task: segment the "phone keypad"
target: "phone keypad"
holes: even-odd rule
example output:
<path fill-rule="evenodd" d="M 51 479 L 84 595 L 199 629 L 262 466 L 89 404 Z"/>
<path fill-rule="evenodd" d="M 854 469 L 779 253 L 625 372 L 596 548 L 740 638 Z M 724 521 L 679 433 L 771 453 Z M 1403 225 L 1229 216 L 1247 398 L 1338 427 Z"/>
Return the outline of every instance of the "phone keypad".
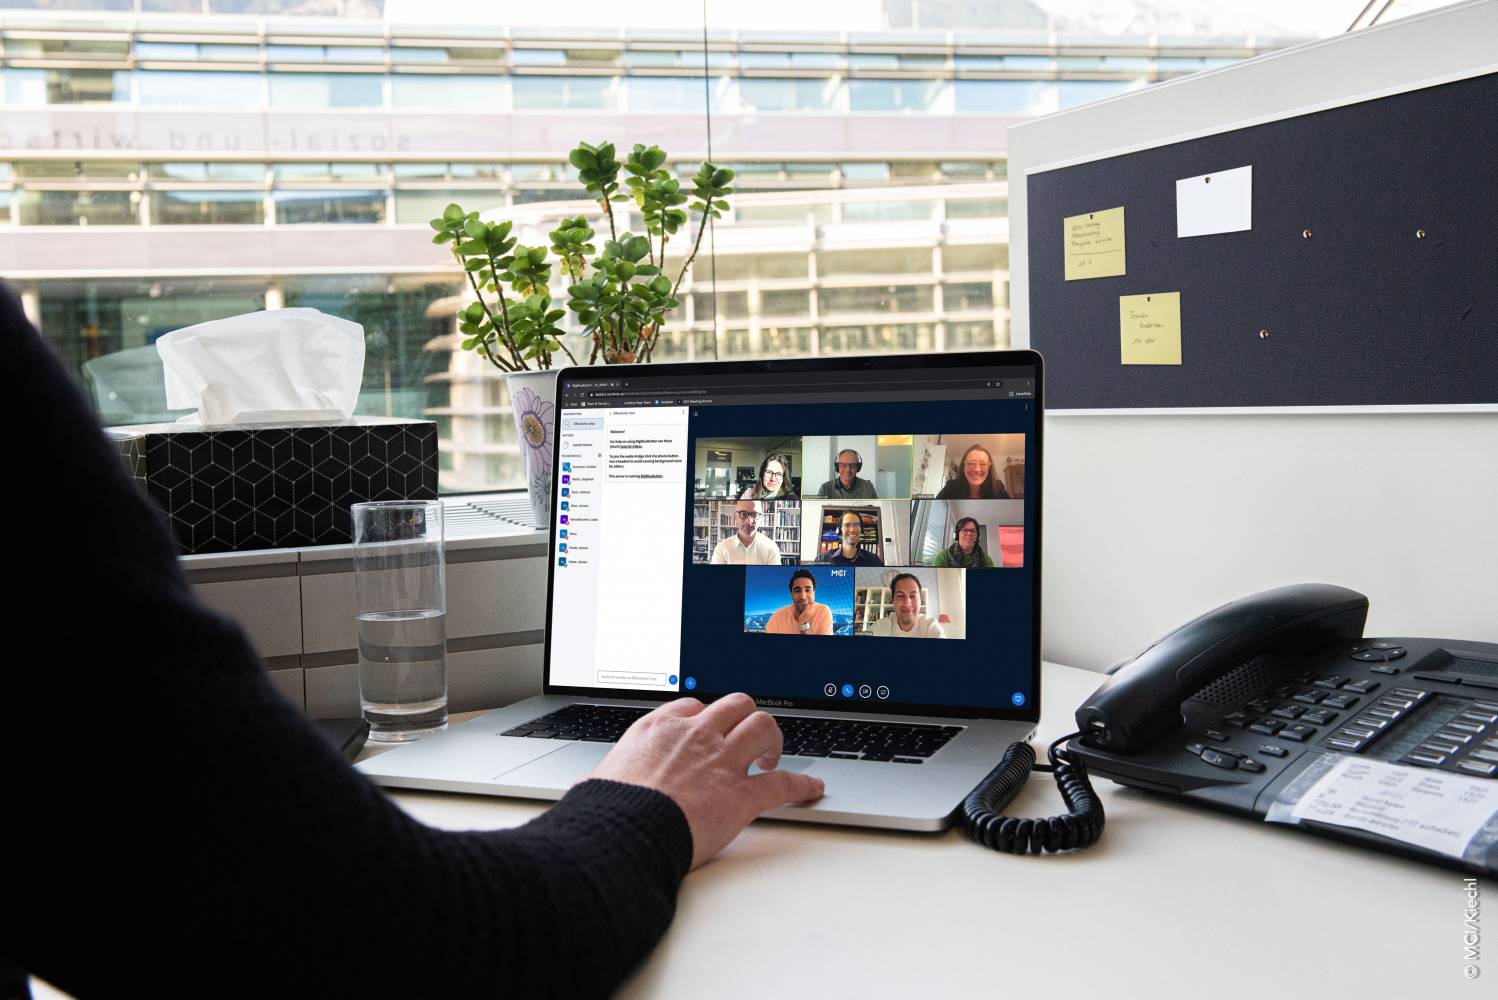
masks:
<path fill-rule="evenodd" d="M 1438 696 L 1429 691 L 1363 675 L 1354 670 L 1303 673 L 1235 707 L 1217 720 L 1222 729 L 1206 728 L 1189 738 L 1185 748 L 1211 767 L 1255 774 L 1266 771 L 1264 760 L 1286 760 L 1295 747 L 1314 745 L 1339 752 L 1364 753 L 1378 741 L 1400 731 L 1399 722 Z M 1444 725 L 1416 745 L 1390 744 L 1393 754 L 1380 754 L 1403 764 L 1437 768 L 1483 777 L 1498 777 L 1498 701 L 1472 701 L 1445 719 Z M 1381 641 L 1358 645 L 1347 654 L 1365 670 L 1388 677 L 1399 673 L 1399 668 L 1384 665 L 1407 654 L 1399 645 Z M 1250 747 L 1248 734 L 1256 734 L 1261 743 Z"/>

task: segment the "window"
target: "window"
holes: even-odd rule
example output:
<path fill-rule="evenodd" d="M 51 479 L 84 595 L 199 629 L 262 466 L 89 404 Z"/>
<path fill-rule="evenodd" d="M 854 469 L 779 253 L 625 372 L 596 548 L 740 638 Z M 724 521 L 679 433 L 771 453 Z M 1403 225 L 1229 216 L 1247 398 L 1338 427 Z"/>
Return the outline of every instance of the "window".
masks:
<path fill-rule="evenodd" d="M 784 317 L 802 317 L 810 315 L 810 296 L 807 290 L 765 290 L 760 293 L 760 313 L 765 316 Z"/>
<path fill-rule="evenodd" d="M 444 180 L 447 175 L 447 163 L 395 163 L 393 167 L 394 177 L 398 180 Z"/>
<path fill-rule="evenodd" d="M 672 113 L 702 115 L 706 99 L 705 89 L 711 93 L 713 111 L 724 112 L 737 108 L 737 81 L 726 77 L 711 78 L 705 87 L 702 77 L 628 77 L 624 83 L 628 108 L 631 113 L 657 114 Z"/>
<path fill-rule="evenodd" d="M 396 223 L 427 225 L 431 219 L 441 217 L 446 206 L 455 202 L 459 204 L 467 211 L 483 211 L 489 208 L 505 206 L 506 193 L 499 189 L 452 188 L 437 191 L 401 190 L 396 193 Z"/>
<path fill-rule="evenodd" d="M 585 110 L 620 111 L 619 87 L 620 79 L 612 77 L 516 76 L 512 80 L 514 110 Z"/>
<path fill-rule="evenodd" d="M 743 291 L 720 291 L 714 296 L 711 290 L 692 294 L 693 314 L 696 321 L 710 321 L 714 315 L 714 300 L 716 300 L 716 315 L 721 318 L 741 319 L 749 317 L 748 293 Z"/>
<path fill-rule="evenodd" d="M 734 221 L 739 224 L 769 224 L 824 223 L 832 220 L 832 206 L 825 202 L 809 204 L 802 203 L 762 205 L 739 203 L 733 210 Z"/>
<path fill-rule="evenodd" d="M 1059 104 L 1063 108 L 1072 107 L 1137 89 L 1145 84 L 1145 80 L 1129 81 L 1094 81 L 1062 80 L 1057 83 Z"/>
<path fill-rule="evenodd" d="M 276 164 L 273 169 L 275 181 L 310 182 L 342 181 L 359 182 L 381 182 L 385 174 L 385 165 L 377 163 L 340 163 L 296 163 Z"/>
<path fill-rule="evenodd" d="M 41 307 L 40 326 L 44 336 L 77 371 L 82 370 L 84 386 L 94 389 L 88 363 L 105 355 L 133 348 L 140 349 L 124 376 L 117 372 L 91 396 L 103 422 L 111 424 L 153 422 L 176 419 L 182 412 L 167 411 L 159 357 L 151 346 L 163 333 L 204 322 L 265 308 L 264 278 L 229 279 L 149 279 L 45 280 L 37 283 Z"/>
<path fill-rule="evenodd" d="M 931 312 L 934 307 L 933 287 L 926 285 L 838 288 L 824 288 L 819 291 L 819 312 L 823 316 L 893 312 Z"/>
<path fill-rule="evenodd" d="M 719 282 L 762 279 L 797 278 L 805 280 L 808 276 L 806 255 L 800 253 L 745 255 L 727 255 L 720 251 L 716 261 L 716 277 Z M 699 283 L 709 281 L 713 272 L 712 265 L 705 254 L 693 266 L 693 280 Z"/>
<path fill-rule="evenodd" d="M 371 275 L 289 276 L 282 280 L 286 307 L 311 307 L 361 324 L 364 328 L 366 349 L 363 384 L 356 409 L 358 414 L 422 418 L 427 407 L 447 403 L 447 387 L 426 381 L 428 376 L 447 371 L 447 354 L 426 348 L 431 339 L 451 333 L 451 319 L 427 316 L 430 305 L 460 292 L 459 277 L 444 274 L 400 276 Z"/>
<path fill-rule="evenodd" d="M 856 250 L 824 251 L 817 254 L 817 269 L 820 277 L 892 274 L 929 274 L 932 269 L 932 258 L 929 249 L 907 250 L 895 253 L 885 250 L 860 249 Z"/>
<path fill-rule="evenodd" d="M 1000 339 L 995 323 L 984 320 L 984 322 L 948 322 L 946 326 L 946 350 L 989 350 L 1008 346 L 1007 333 Z"/>
<path fill-rule="evenodd" d="M 28 190 L 20 192 L 19 213 L 21 225 L 134 225 L 139 223 L 139 193 L 130 191 L 45 191 Z"/>
<path fill-rule="evenodd" d="M 419 107 L 469 113 L 495 113 L 508 109 L 508 91 L 506 77 L 455 75 L 431 76 L 398 74 L 391 77 L 393 106 L 397 108 Z"/>
<path fill-rule="evenodd" d="M 151 221 L 157 225 L 258 225 L 264 222 L 263 194 L 255 191 L 206 191 L 158 190 L 151 193 Z"/>
<path fill-rule="evenodd" d="M 846 222 L 880 222 L 928 220 L 932 218 L 934 202 L 930 200 L 901 200 L 897 201 L 852 201 L 842 204 L 842 219 Z"/>
<path fill-rule="evenodd" d="M 371 224 L 385 221 L 386 196 L 383 191 L 333 190 L 321 191 L 281 190 L 274 193 L 276 220 L 279 224 Z"/>
<path fill-rule="evenodd" d="M 948 313 L 975 310 L 991 310 L 994 306 L 993 284 L 989 282 L 971 283 L 949 284 L 943 286 L 944 310 Z"/>
<path fill-rule="evenodd" d="M 822 354 L 855 354 L 927 351 L 934 350 L 934 327 L 930 324 L 901 323 L 852 326 L 836 326 L 823 329 L 820 336 Z"/>
<path fill-rule="evenodd" d="M 623 64 L 628 67 L 680 67 L 701 68 L 705 64 L 710 68 L 719 68 L 733 65 L 734 61 L 733 53 L 729 51 L 709 49 L 706 55 L 699 49 L 676 50 L 628 49 L 623 53 Z"/>
<path fill-rule="evenodd" d="M 501 164 L 493 163 L 454 163 L 449 165 L 449 175 L 456 180 L 480 179 L 485 180 L 501 180 L 504 175 L 504 169 Z"/>
<path fill-rule="evenodd" d="M 807 327 L 794 327 L 766 326 L 760 329 L 764 355 L 787 355 L 796 356 L 811 354 L 811 329 Z"/>
<path fill-rule="evenodd" d="M 140 165 L 134 161 L 70 160 L 23 160 L 15 163 L 15 176 L 24 179 L 37 179 L 46 178 L 90 181 L 99 180 L 120 180 L 137 181 L 140 171 Z"/>
<path fill-rule="evenodd" d="M 266 165 L 255 163 L 228 163 L 163 162 L 147 164 L 148 175 L 154 180 L 161 179 L 186 182 L 216 181 L 223 182 L 264 183 L 267 170 Z"/>
<path fill-rule="evenodd" d="M 841 163 L 841 173 L 845 181 L 853 183 L 859 183 L 882 184 L 887 183 L 890 177 L 890 165 L 884 161 L 873 163 Z"/>
<path fill-rule="evenodd" d="M 32 39 L 10 37 L 5 39 L 5 54 L 13 58 L 85 60 L 90 59 L 122 61 L 129 57 L 130 43 L 127 38 L 94 38 L 60 37 Z M 9 8 L 28 8 L 34 3 L 7 3 Z M 112 8 L 129 10 L 129 0 L 115 0 L 125 6 Z M 39 7 L 59 7 L 72 5 L 54 4 L 34 4 Z M 96 2 L 90 5 L 102 9 L 109 9 Z"/>
<path fill-rule="evenodd" d="M 993 245 L 950 245 L 942 247 L 942 270 L 946 274 L 981 271 L 990 272 L 1007 270 L 1008 266 L 1007 246 Z"/>
<path fill-rule="evenodd" d="M 969 199 L 949 199 L 946 204 L 946 214 L 949 219 L 974 218 L 1007 218 L 1008 199 L 999 198 Z"/>
<path fill-rule="evenodd" d="M 10 104 L 36 106 L 51 104 L 126 103 L 130 100 L 130 73 L 123 71 L 83 69 L 5 69 L 5 101 Z"/>
<path fill-rule="evenodd" d="M 739 84 L 742 111 L 750 112 L 836 112 L 845 110 L 846 99 L 843 85 L 838 77 L 827 79 L 741 78 Z"/>
<path fill-rule="evenodd" d="M 271 107 L 333 108 L 356 107 L 380 107 L 383 103 L 383 77 L 378 75 L 356 74 L 273 73 L 269 75 L 269 94 Z"/>
<path fill-rule="evenodd" d="M 854 79 L 848 82 L 849 110 L 853 112 L 921 112 L 948 114 L 952 112 L 951 85 L 947 80 L 909 80 Z"/>
<path fill-rule="evenodd" d="M 557 201 L 575 201 L 589 198 L 585 190 L 579 186 L 563 188 L 520 188 L 513 191 L 512 198 L 512 203 L 516 205 Z"/>
<path fill-rule="evenodd" d="M 1056 83 L 1052 81 L 988 80 L 959 80 L 954 81 L 955 113 L 987 113 L 1037 115 L 1049 113 L 1057 109 Z"/>
<path fill-rule="evenodd" d="M 136 72 L 139 102 L 147 106 L 183 106 L 259 108 L 265 101 L 264 75 L 257 73 L 146 70 Z"/>

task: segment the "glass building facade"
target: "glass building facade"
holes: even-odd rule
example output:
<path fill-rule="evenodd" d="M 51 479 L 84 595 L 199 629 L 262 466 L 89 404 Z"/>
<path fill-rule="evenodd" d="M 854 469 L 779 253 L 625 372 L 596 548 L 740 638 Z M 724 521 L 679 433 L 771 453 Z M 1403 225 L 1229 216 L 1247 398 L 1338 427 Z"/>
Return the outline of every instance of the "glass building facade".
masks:
<path fill-rule="evenodd" d="M 0 271 L 89 391 L 107 423 L 167 418 L 153 342 L 162 332 L 260 308 L 312 306 L 362 323 L 368 343 L 361 412 L 434 418 L 440 425 L 444 490 L 497 489 L 520 483 L 518 451 L 501 374 L 459 349 L 452 316 L 463 301 L 461 274 L 426 225 L 449 202 L 516 219 L 527 243 L 543 242 L 549 219 L 593 212 L 565 155 L 578 141 L 660 144 L 687 175 L 707 153 L 706 114 L 711 113 L 713 160 L 737 171 L 732 211 L 713 229 L 655 354 L 655 360 L 991 349 L 1008 345 L 1008 224 L 1004 131 L 1011 123 L 1279 48 L 1279 41 L 908 33 L 775 36 L 732 31 L 684 41 L 683 35 L 408 28 L 383 23 L 371 0 L 325 0 L 296 7 L 342 20 L 283 16 L 275 0 L 98 0 L 83 11 L 0 9 Z"/>

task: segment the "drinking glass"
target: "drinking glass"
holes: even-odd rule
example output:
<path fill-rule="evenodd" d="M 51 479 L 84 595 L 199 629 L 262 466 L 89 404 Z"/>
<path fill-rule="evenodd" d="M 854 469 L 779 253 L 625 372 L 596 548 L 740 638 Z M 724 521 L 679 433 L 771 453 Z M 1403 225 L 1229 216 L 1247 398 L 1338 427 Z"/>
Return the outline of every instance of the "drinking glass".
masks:
<path fill-rule="evenodd" d="M 370 727 L 368 739 L 379 742 L 407 742 L 447 728 L 447 692 L 445 632 L 445 567 L 442 501 L 377 501 L 354 504 L 352 510 L 361 710 Z"/>

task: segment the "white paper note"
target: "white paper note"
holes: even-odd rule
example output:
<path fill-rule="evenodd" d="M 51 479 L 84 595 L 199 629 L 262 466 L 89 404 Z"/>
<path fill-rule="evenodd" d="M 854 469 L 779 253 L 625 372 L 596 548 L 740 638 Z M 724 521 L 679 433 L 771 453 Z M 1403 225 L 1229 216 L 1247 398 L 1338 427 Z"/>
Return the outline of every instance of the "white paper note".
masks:
<path fill-rule="evenodd" d="M 1376 760 L 1349 756 L 1341 759 L 1301 797 L 1290 813 L 1293 819 L 1361 829 L 1460 859 L 1476 833 L 1498 812 L 1498 781 L 1476 779 L 1441 771 L 1397 765 Z"/>
<path fill-rule="evenodd" d="M 1252 230 L 1252 166 L 1244 166 L 1235 169 L 1178 180 L 1176 184 L 1178 238 Z"/>

